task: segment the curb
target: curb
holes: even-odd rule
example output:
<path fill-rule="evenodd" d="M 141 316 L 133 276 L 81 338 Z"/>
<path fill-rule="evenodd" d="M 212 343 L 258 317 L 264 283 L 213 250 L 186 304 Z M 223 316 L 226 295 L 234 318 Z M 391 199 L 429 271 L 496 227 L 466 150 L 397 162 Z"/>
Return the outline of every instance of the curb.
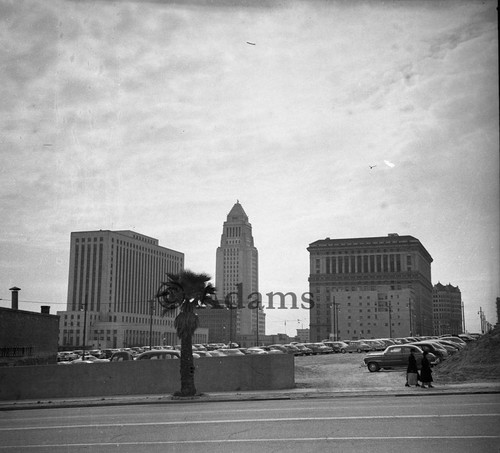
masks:
<path fill-rule="evenodd" d="M 500 394 L 500 385 L 483 385 L 478 386 L 471 386 L 439 387 L 432 389 L 416 389 L 394 390 L 393 388 L 371 389 L 365 391 L 357 389 L 351 389 L 332 391 L 323 391 L 316 389 L 293 389 L 271 392 L 223 393 L 203 394 L 192 397 L 175 397 L 171 395 L 145 395 L 77 398 L 69 399 L 10 401 L 0 402 L 0 411 L 28 410 L 39 409 L 113 406 L 156 404 L 182 404 L 197 403 L 251 401 L 286 400 L 317 399 L 352 398 L 401 397 L 442 396 L 473 394 Z"/>

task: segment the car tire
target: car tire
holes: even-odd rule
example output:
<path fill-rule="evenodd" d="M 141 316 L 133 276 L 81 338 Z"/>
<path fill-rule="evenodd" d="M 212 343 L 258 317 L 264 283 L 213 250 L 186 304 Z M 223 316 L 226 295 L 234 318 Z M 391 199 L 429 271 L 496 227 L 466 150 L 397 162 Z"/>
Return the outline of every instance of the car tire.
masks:
<path fill-rule="evenodd" d="M 358 353 L 361 353 L 362 351 L 359 347 L 357 350 Z"/>
<path fill-rule="evenodd" d="M 376 372 L 380 370 L 380 366 L 375 362 L 369 362 L 367 365 L 369 371 L 372 372 Z"/>
<path fill-rule="evenodd" d="M 346 353 L 346 351 L 344 348 L 339 351 L 344 354 Z"/>

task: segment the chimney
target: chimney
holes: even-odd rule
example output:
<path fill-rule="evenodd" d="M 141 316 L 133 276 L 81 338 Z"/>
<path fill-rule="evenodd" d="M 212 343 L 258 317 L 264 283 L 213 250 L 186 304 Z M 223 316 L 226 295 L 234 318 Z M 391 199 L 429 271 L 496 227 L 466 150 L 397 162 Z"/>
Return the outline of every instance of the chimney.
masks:
<path fill-rule="evenodd" d="M 44 314 L 50 314 L 50 306 L 41 306 L 41 313 Z"/>
<path fill-rule="evenodd" d="M 18 310 L 18 293 L 21 289 L 17 287 L 13 287 L 8 290 L 12 291 L 11 298 L 11 306 L 12 310 Z"/>

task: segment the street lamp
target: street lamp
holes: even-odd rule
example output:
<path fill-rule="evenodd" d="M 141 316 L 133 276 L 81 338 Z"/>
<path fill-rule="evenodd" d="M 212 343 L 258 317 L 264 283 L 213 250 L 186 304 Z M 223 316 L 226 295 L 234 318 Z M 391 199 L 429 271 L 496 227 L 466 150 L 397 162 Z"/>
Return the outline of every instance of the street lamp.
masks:
<path fill-rule="evenodd" d="M 411 337 L 413 336 L 413 332 L 412 315 L 412 300 L 410 299 L 408 304 L 409 312 L 409 326 L 410 330 L 409 332 Z"/>
<path fill-rule="evenodd" d="M 153 299 L 149 301 L 150 303 L 150 323 L 149 342 L 149 349 L 152 350 L 152 335 L 153 319 L 154 305 L 155 299 Z"/>
<path fill-rule="evenodd" d="M 84 314 L 83 339 L 83 346 L 82 348 L 83 352 L 83 356 L 82 360 L 85 360 L 85 355 L 86 335 L 86 327 L 87 311 L 88 303 L 86 300 L 83 306 Z"/>
<path fill-rule="evenodd" d="M 389 318 L 389 338 L 392 338 L 392 305 L 390 301 L 388 301 L 387 304 L 388 304 Z"/>

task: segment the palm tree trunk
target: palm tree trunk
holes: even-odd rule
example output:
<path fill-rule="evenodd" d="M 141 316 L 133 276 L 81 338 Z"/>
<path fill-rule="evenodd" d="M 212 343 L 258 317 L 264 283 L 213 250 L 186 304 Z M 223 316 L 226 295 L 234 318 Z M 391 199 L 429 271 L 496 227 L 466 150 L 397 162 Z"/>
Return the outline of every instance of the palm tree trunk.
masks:
<path fill-rule="evenodd" d="M 178 336 L 181 340 L 181 358 L 180 362 L 181 388 L 180 392 L 176 392 L 174 396 L 192 396 L 196 395 L 196 390 L 194 382 L 194 377 L 195 369 L 193 360 L 192 341 L 192 337 L 198 326 L 198 318 L 190 304 L 187 304 L 183 307 L 185 311 L 181 311 L 176 318 L 174 324 L 176 328 Z"/>
<path fill-rule="evenodd" d="M 181 341 L 181 356 L 180 363 L 181 385 L 181 391 L 176 393 L 176 396 L 192 396 L 196 395 L 196 389 L 194 381 L 195 368 L 194 365 L 192 347 L 192 334 L 183 334 Z"/>

